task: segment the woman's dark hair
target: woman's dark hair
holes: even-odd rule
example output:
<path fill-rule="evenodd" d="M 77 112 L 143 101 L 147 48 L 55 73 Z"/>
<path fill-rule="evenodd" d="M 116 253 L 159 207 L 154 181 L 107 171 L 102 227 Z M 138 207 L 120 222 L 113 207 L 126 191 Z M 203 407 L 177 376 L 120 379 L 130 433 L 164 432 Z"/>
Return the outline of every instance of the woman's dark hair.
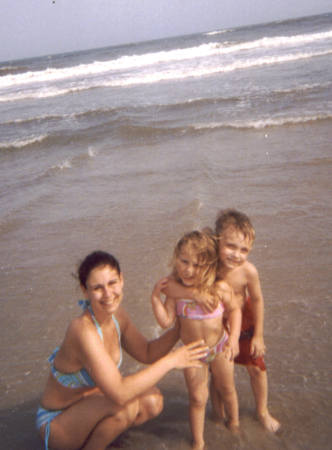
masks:
<path fill-rule="evenodd" d="M 120 276 L 121 272 L 119 263 L 117 259 L 112 255 L 106 252 L 102 251 L 94 251 L 87 256 L 80 264 L 78 270 L 78 278 L 81 285 L 85 288 L 87 287 L 86 284 L 88 278 L 92 270 L 98 267 L 105 266 L 109 266 L 115 270 Z"/>

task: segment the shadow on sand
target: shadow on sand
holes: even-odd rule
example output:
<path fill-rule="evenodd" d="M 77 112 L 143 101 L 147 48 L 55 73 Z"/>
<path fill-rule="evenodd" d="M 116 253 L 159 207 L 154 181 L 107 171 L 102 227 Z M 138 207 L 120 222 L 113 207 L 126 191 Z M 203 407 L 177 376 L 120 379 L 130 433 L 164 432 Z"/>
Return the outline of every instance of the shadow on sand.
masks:
<path fill-rule="evenodd" d="M 35 427 L 35 414 L 38 407 L 38 400 L 29 402 L 4 410 L 0 410 L 0 431 L 1 437 L 0 446 L 0 450 L 43 450 L 43 445 L 39 437 Z"/>

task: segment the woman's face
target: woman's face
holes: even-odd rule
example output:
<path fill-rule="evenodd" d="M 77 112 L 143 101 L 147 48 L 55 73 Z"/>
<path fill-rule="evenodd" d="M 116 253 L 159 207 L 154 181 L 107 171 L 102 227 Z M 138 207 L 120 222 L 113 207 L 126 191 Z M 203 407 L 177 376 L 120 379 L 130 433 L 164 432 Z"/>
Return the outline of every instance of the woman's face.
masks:
<path fill-rule="evenodd" d="M 91 304 L 95 313 L 98 311 L 101 313 L 112 314 L 118 309 L 123 297 L 123 279 L 122 274 L 119 275 L 115 269 L 108 265 L 97 267 L 91 271 L 87 279 L 86 286 L 83 290 L 84 293 Z"/>

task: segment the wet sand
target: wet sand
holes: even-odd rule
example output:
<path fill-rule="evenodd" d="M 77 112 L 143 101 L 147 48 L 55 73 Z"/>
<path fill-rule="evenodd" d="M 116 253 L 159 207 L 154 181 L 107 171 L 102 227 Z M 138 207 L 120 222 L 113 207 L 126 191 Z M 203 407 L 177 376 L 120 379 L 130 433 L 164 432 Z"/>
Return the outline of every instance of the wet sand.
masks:
<path fill-rule="evenodd" d="M 109 250 L 119 257 L 125 277 L 125 305 L 144 334 L 151 338 L 159 332 L 150 307 L 149 296 L 154 282 L 169 270 L 167 265 L 174 243 L 184 231 L 213 224 L 218 208 L 232 206 L 249 213 L 256 228 L 257 238 L 251 257 L 259 270 L 266 304 L 265 334 L 269 380 L 270 411 L 282 422 L 282 428 L 276 436 L 266 432 L 255 419 L 253 399 L 245 369 L 238 367 L 236 376 L 240 407 L 241 435 L 237 437 L 206 419 L 206 440 L 208 448 L 253 449 L 326 450 L 332 437 L 330 418 L 332 413 L 331 300 L 331 246 L 332 224 L 331 185 L 331 132 L 327 123 L 317 127 L 309 125 L 279 130 L 246 133 L 225 132 L 196 137 L 192 142 L 174 142 L 174 148 L 157 148 L 146 150 L 149 159 L 149 172 L 141 155 L 126 161 L 126 173 L 116 180 L 99 178 L 96 185 L 93 169 L 90 180 L 87 176 L 85 194 L 74 202 L 79 186 L 73 182 L 87 175 L 84 171 L 64 175 L 63 183 L 75 186 L 65 195 L 60 195 L 55 184 L 53 197 L 42 198 L 38 204 L 30 203 L 1 223 L 1 328 L 1 409 L 0 414 L 1 450 L 37 450 L 42 448 L 34 427 L 34 415 L 48 370 L 47 358 L 54 347 L 60 343 L 69 320 L 79 312 L 75 302 L 81 295 L 71 274 L 80 258 L 90 251 L 99 248 Z M 190 434 L 187 416 L 187 396 L 182 374 L 173 371 L 159 384 L 165 396 L 165 409 L 161 416 L 151 423 L 126 433 L 121 440 L 123 448 L 136 450 L 189 449 Z M 135 362 L 125 359 L 124 373 L 136 368 Z M 107 166 L 108 158 L 100 152 L 98 168 Z M 94 189 L 89 191 L 89 180 Z"/>

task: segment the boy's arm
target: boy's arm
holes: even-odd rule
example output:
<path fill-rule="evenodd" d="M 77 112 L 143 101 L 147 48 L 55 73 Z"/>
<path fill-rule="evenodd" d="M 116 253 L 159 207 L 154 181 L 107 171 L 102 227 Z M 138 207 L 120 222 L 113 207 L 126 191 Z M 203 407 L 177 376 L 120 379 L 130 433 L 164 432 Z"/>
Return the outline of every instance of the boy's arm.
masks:
<path fill-rule="evenodd" d="M 159 325 L 163 328 L 167 328 L 171 326 L 175 320 L 176 316 L 176 299 L 169 297 L 167 297 L 165 303 L 162 302 L 161 297 L 161 293 L 167 284 L 169 279 L 163 278 L 156 283 L 152 292 L 151 297 L 151 301 L 154 314 Z"/>
<path fill-rule="evenodd" d="M 264 338 L 263 334 L 264 312 L 264 303 L 259 277 L 258 272 L 254 265 L 248 263 L 247 272 L 247 285 L 248 291 L 251 301 L 254 323 L 254 333 L 253 337 L 251 341 L 251 346 L 250 351 L 252 356 L 256 358 L 264 355 L 265 351 Z"/>
<path fill-rule="evenodd" d="M 236 300 L 231 287 L 224 281 L 217 282 L 217 295 L 221 300 L 224 306 L 227 313 L 227 318 L 229 325 L 229 338 L 227 343 L 223 351 L 225 358 L 231 361 L 239 354 L 239 340 L 241 328 L 241 323 L 242 317 L 241 310 L 240 306 Z"/>
<path fill-rule="evenodd" d="M 186 287 L 179 283 L 172 277 L 172 276 L 168 277 L 168 282 L 165 288 L 162 289 L 163 293 L 167 296 L 177 299 L 187 299 L 192 300 L 198 303 L 203 310 L 207 312 L 212 312 L 216 308 L 215 303 L 214 296 L 207 293 L 201 293 L 196 289 L 192 287 Z"/>

